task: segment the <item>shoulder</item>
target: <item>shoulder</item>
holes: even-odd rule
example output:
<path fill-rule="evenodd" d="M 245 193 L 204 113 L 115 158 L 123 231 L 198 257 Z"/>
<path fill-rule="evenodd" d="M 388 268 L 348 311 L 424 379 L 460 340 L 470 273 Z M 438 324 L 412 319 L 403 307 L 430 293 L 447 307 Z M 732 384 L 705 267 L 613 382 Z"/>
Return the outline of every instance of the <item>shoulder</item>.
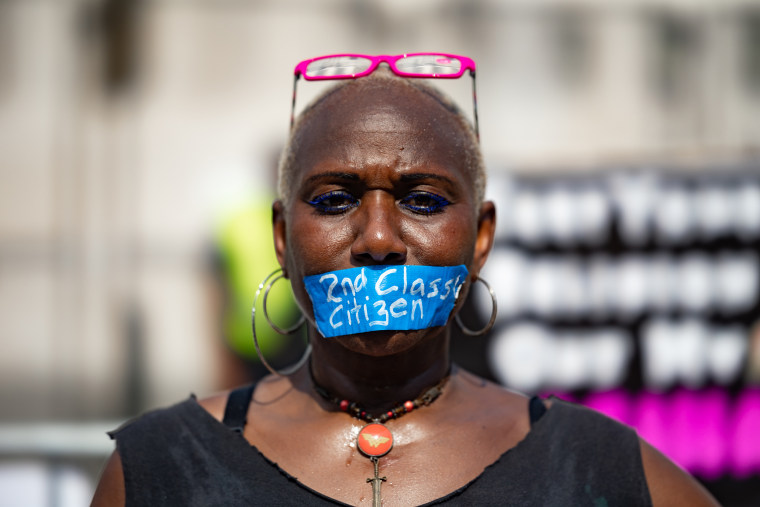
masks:
<path fill-rule="evenodd" d="M 155 409 L 151 410 L 128 421 L 120 427 L 109 434 L 114 438 L 121 436 L 125 431 L 137 428 L 143 429 L 147 424 L 154 427 L 172 423 L 178 420 L 194 419 L 204 411 L 218 421 L 222 421 L 229 396 L 233 390 L 225 390 L 200 399 L 193 395 L 183 401 L 170 406 Z M 198 407 L 204 409 L 199 412 Z"/>
<path fill-rule="evenodd" d="M 92 506 L 109 506 L 124 505 L 126 496 L 125 475 L 122 452 L 126 452 L 129 459 L 133 459 L 134 450 L 140 453 L 156 445 L 157 440 L 163 441 L 178 429 L 177 420 L 184 419 L 193 412 L 198 413 L 197 406 L 202 408 L 217 420 L 222 421 L 229 391 L 224 391 L 200 400 L 191 397 L 184 401 L 171 406 L 150 411 L 127 422 L 109 434 L 113 438 L 117 441 L 117 449 L 111 455 L 104 467 L 92 501 Z"/>
<path fill-rule="evenodd" d="M 448 388 L 444 388 L 441 399 L 425 410 L 424 415 L 429 418 L 430 429 L 433 434 L 457 435 L 461 449 L 471 449 L 478 455 L 481 462 L 491 463 L 497 460 L 501 455 L 521 442 L 531 430 L 528 407 L 530 398 L 477 376 L 461 368 L 455 368 Z"/>
<path fill-rule="evenodd" d="M 203 416 L 204 411 L 199 408 L 200 403 L 194 395 L 176 404 L 151 410 L 129 420 L 116 429 L 107 434 L 118 443 L 127 440 L 165 438 L 161 435 L 166 432 L 172 432 L 181 426 L 193 425 L 198 418 Z"/>
<path fill-rule="evenodd" d="M 226 406 L 231 390 L 226 390 L 198 400 L 197 403 L 218 421 L 222 421 L 224 416 Z"/>
<path fill-rule="evenodd" d="M 563 427 L 563 431 L 568 431 L 581 441 L 588 441 L 597 446 L 602 453 L 615 452 L 619 455 L 623 454 L 635 459 L 637 468 L 641 468 L 652 503 L 655 507 L 664 505 L 671 506 L 715 506 L 719 505 L 705 489 L 691 476 L 676 465 L 636 434 L 635 430 L 604 415 L 589 408 L 557 400 L 547 400 L 551 405 L 549 412 L 561 417 L 553 419 Z M 622 470 L 622 465 L 618 465 L 618 471 Z"/>
<path fill-rule="evenodd" d="M 554 398 L 540 400 L 546 408 L 543 414 L 532 426 L 533 440 L 549 447 L 551 452 L 558 454 L 554 457 L 567 456 L 569 452 L 577 459 L 589 463 L 619 463 L 619 467 L 624 466 L 631 470 L 641 470 L 641 464 L 638 438 L 634 429 L 587 407 Z"/>
<path fill-rule="evenodd" d="M 642 439 L 639 440 L 644 471 L 654 506 L 666 505 L 671 506 L 718 506 L 717 501 L 692 477 L 677 466 L 653 447 Z"/>
<path fill-rule="evenodd" d="M 513 428 L 524 435 L 530 429 L 528 413 L 529 398 L 522 394 L 508 389 L 503 386 L 487 380 L 459 367 L 455 367 L 450 381 L 452 389 L 444 389 L 443 404 L 447 405 L 446 412 L 451 415 L 454 422 L 463 424 L 475 417 L 482 424 L 493 424 L 503 429 Z M 453 404 L 456 410 L 450 410 Z M 448 397 L 450 391 L 452 395 Z"/>
<path fill-rule="evenodd" d="M 107 462 L 103 470 L 98 484 L 92 500 L 91 507 L 109 507 L 125 505 L 125 485 L 121 459 L 118 451 L 114 451 Z"/>

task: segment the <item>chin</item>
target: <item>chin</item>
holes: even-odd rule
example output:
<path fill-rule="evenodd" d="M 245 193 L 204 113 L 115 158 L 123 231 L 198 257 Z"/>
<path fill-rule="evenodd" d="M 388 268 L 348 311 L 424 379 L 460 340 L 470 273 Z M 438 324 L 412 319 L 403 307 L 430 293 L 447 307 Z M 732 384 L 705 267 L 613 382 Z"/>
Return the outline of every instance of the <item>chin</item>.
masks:
<path fill-rule="evenodd" d="M 377 331 L 348 336 L 335 337 L 330 339 L 353 352 L 375 357 L 386 357 L 405 352 L 439 335 L 441 327 L 432 329 L 401 331 Z"/>

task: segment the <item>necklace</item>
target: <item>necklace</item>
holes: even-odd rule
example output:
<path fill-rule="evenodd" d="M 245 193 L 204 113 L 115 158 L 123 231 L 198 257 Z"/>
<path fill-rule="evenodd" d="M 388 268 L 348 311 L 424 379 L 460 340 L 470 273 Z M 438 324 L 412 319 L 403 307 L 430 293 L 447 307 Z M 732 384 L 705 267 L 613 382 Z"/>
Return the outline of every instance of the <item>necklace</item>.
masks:
<path fill-rule="evenodd" d="M 391 419 L 396 419 L 420 407 L 429 405 L 440 396 L 443 387 L 449 379 L 448 374 L 439 383 L 423 392 L 418 398 L 401 403 L 387 411 L 377 415 L 372 415 L 354 402 L 334 396 L 316 382 L 309 363 L 309 371 L 313 385 L 317 393 L 327 401 L 336 406 L 341 410 L 356 418 L 369 423 L 360 430 L 357 436 L 357 446 L 361 453 L 370 459 L 374 466 L 374 477 L 367 478 L 366 482 L 372 484 L 373 496 L 373 507 L 381 507 L 381 498 L 380 485 L 388 479 L 379 475 L 379 459 L 391 451 L 393 444 L 393 435 L 383 423 Z"/>

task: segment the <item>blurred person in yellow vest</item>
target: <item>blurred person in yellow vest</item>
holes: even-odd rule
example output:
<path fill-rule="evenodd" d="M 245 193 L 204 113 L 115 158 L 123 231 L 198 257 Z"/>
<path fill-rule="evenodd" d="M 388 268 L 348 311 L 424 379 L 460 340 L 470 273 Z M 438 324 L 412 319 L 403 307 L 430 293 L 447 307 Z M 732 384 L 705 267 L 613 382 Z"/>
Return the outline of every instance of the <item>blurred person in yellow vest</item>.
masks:
<path fill-rule="evenodd" d="M 214 233 L 214 276 L 220 297 L 216 309 L 219 319 L 218 327 L 223 334 L 219 380 L 220 388 L 228 388 L 262 378 L 268 372 L 260 362 L 253 343 L 251 325 L 251 310 L 259 284 L 279 266 L 275 256 L 272 231 L 272 204 L 274 197 L 269 185 L 265 191 L 251 193 L 248 197 L 229 207 L 221 216 Z M 263 354 L 274 364 L 289 364 L 298 359 L 305 349 L 305 342 L 300 330 L 290 335 L 281 335 L 259 319 L 257 327 L 257 337 Z M 281 328 L 289 328 L 300 316 L 288 283 L 278 283 L 271 289 L 267 299 L 268 316 Z M 263 312 L 263 291 L 257 302 L 257 313 Z M 271 164 L 272 178 L 276 171 L 276 159 Z"/>

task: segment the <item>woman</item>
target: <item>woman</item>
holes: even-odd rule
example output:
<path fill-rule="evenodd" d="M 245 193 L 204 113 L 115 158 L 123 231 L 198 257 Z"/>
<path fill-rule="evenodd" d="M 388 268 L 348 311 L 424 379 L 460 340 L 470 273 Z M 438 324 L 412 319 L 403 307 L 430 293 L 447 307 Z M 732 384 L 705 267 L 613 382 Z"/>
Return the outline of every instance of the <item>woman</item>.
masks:
<path fill-rule="evenodd" d="M 115 432 L 117 449 L 106 467 L 93 504 L 108 505 L 245 505 L 350 504 L 417 505 L 430 502 L 460 505 L 650 505 L 690 505 L 714 505 L 713 499 L 691 478 L 624 427 L 586 409 L 557 401 L 532 401 L 449 364 L 449 329 L 493 246 L 495 205 L 483 201 L 484 168 L 473 130 L 445 98 L 417 80 L 401 78 L 382 68 L 368 76 L 343 82 L 316 101 L 297 121 L 281 164 L 280 199 L 274 205 L 273 218 L 276 256 L 307 319 L 311 358 L 290 377 L 269 376 L 251 391 L 239 390 L 153 412 Z"/>

